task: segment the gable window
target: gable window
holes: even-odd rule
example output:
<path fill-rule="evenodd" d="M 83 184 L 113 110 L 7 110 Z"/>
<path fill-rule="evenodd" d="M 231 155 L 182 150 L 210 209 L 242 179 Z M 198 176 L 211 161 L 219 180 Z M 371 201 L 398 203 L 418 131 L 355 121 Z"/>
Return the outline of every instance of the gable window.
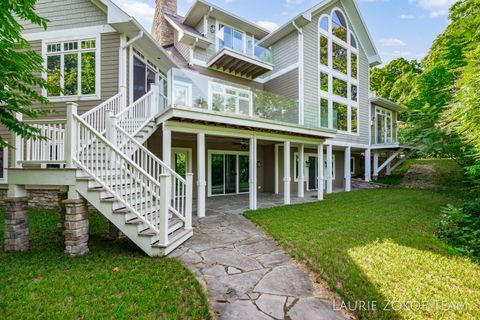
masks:
<path fill-rule="evenodd" d="M 95 97 L 99 95 L 99 55 L 97 51 L 97 39 L 87 39 L 83 40 L 64 41 L 52 43 L 47 43 L 45 48 L 46 74 L 47 81 L 51 87 L 45 94 L 49 97 L 53 98 L 58 97 L 70 97 L 74 96 L 91 97 Z"/>
<path fill-rule="evenodd" d="M 359 102 L 358 63 L 359 51 L 356 39 L 353 34 L 352 30 L 348 29 L 348 24 L 345 16 L 340 9 L 333 9 L 330 15 L 324 15 L 320 17 L 318 26 L 319 52 L 319 75 L 319 85 L 318 89 L 319 101 L 319 126 L 337 130 L 343 133 L 352 134 L 358 134 L 359 129 L 358 126 Z"/>

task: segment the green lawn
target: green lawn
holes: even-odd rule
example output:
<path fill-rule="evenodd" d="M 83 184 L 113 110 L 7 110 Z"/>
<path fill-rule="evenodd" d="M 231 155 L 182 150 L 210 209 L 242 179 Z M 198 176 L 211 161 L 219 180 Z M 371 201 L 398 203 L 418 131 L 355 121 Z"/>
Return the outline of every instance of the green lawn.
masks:
<path fill-rule="evenodd" d="M 121 240 L 113 242 L 104 239 L 108 233 L 108 225 L 105 219 L 97 215 L 92 215 L 90 221 L 91 227 L 90 253 L 84 257 L 72 258 L 63 253 L 63 239 L 56 232 L 57 214 L 49 211 L 31 211 L 30 216 L 31 251 L 24 253 L 7 254 L 0 250 L 0 319 L 210 319 L 207 301 L 202 289 L 192 273 L 176 260 L 147 257 L 128 240 Z M 0 239 L 3 247 L 3 213 L 1 213 L 0 224 Z"/>
<path fill-rule="evenodd" d="M 446 244 L 436 238 L 434 233 L 441 206 L 449 202 L 454 203 L 460 200 L 460 194 L 443 191 L 399 189 L 376 189 L 329 195 L 324 202 L 290 206 L 247 212 L 246 216 L 265 229 L 289 252 L 297 259 L 307 263 L 312 270 L 326 280 L 330 287 L 339 293 L 346 302 L 367 301 L 377 301 L 377 311 L 357 311 L 357 317 L 370 319 L 480 319 L 480 266 L 463 257 L 456 256 Z M 460 303 L 454 307 L 441 305 L 440 303 Z M 387 303 L 396 303 L 393 308 Z"/>

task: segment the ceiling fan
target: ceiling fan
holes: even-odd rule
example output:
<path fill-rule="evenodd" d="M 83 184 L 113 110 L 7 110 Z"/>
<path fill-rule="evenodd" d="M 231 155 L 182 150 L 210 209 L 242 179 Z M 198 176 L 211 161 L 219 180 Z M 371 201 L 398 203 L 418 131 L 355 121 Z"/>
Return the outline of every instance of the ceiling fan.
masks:
<path fill-rule="evenodd" d="M 244 150 L 248 150 L 247 149 L 249 145 L 248 141 L 245 139 L 241 139 L 241 141 L 233 141 L 232 143 L 233 145 L 237 145 L 242 146 L 240 147 Z"/>

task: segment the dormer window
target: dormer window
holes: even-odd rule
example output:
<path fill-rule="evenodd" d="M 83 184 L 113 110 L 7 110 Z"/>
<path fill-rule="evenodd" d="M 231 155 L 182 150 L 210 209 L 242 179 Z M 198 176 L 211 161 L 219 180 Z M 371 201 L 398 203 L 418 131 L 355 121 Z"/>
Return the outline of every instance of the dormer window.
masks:
<path fill-rule="evenodd" d="M 352 32 L 349 28 L 344 14 L 338 9 L 333 9 L 331 16 L 323 15 L 319 20 L 318 30 L 319 32 L 319 57 L 318 55 L 319 67 L 319 125 L 322 127 L 327 127 L 348 134 L 358 134 L 359 85 L 358 80 L 358 62 L 359 52 L 357 42 Z"/>

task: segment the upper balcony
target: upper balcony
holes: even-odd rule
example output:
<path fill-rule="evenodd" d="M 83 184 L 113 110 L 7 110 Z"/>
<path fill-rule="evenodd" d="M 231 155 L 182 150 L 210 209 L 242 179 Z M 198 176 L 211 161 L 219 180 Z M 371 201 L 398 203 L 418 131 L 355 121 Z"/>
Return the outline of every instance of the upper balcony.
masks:
<path fill-rule="evenodd" d="M 172 69 L 171 74 L 172 91 L 170 95 L 172 110 L 195 121 L 199 120 L 226 125 L 248 127 L 252 128 L 256 127 L 264 129 L 268 128 L 273 130 L 326 137 L 334 137 L 336 131 L 321 126 L 320 121 L 315 125 L 309 125 L 301 124 L 299 102 L 293 99 L 254 88 L 236 84 L 200 74 L 192 71 L 176 69 Z"/>
<path fill-rule="evenodd" d="M 207 66 L 221 71 L 237 75 L 245 78 L 254 79 L 269 71 L 273 70 L 273 51 L 258 45 L 256 40 L 253 36 L 229 26 L 219 24 L 216 34 L 216 49 L 207 62 Z"/>

